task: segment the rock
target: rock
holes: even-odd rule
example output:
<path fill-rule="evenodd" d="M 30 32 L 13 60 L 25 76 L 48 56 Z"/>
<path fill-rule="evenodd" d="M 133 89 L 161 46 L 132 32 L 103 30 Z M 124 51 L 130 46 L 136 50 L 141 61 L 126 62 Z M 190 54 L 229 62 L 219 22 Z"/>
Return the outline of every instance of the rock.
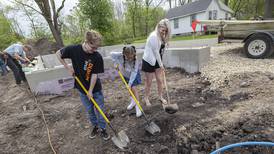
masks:
<path fill-rule="evenodd" d="M 240 87 L 244 88 L 250 86 L 247 82 L 242 82 L 241 84 L 240 82 Z"/>
<path fill-rule="evenodd" d="M 193 104 L 192 103 L 192 107 L 196 108 L 197 107 L 203 106 L 205 104 L 203 103 L 198 102 Z"/>
<path fill-rule="evenodd" d="M 191 149 L 196 150 L 199 148 L 199 145 L 195 144 L 191 144 Z"/>
<path fill-rule="evenodd" d="M 198 150 L 193 150 L 192 149 L 191 154 L 199 154 Z"/>
<path fill-rule="evenodd" d="M 26 112 L 27 108 L 24 104 L 23 109 L 24 112 L 25 110 Z"/>
<path fill-rule="evenodd" d="M 254 128 L 247 126 L 243 126 L 242 131 L 245 133 L 249 134 L 255 131 L 255 128 Z"/>
<path fill-rule="evenodd" d="M 160 150 L 157 152 L 160 154 L 168 154 L 169 152 L 169 148 L 167 146 L 161 145 Z"/>

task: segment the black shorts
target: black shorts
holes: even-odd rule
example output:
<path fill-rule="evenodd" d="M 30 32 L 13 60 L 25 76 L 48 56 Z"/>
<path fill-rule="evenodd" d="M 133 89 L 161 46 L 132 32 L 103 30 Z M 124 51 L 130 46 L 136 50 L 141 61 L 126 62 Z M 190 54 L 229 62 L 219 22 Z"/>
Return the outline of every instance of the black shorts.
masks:
<path fill-rule="evenodd" d="M 158 63 L 156 59 L 156 63 L 155 66 L 150 65 L 149 63 L 144 60 L 142 60 L 142 71 L 152 73 L 153 71 L 154 73 L 156 69 L 160 68 Z"/>

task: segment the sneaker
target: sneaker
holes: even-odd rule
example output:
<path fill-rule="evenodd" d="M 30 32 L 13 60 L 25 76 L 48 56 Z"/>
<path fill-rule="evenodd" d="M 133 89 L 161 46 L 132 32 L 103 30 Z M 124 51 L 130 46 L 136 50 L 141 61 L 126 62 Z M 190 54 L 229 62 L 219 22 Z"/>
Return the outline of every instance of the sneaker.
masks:
<path fill-rule="evenodd" d="M 142 116 L 142 113 L 138 106 L 137 105 L 135 106 L 136 112 L 136 117 L 138 117 Z"/>
<path fill-rule="evenodd" d="M 107 134 L 106 129 L 101 129 L 101 136 L 105 141 L 110 139 L 110 137 L 108 133 Z"/>
<path fill-rule="evenodd" d="M 132 110 L 135 105 L 136 105 L 132 97 L 131 96 L 131 101 L 129 105 L 127 106 L 127 110 Z"/>
<path fill-rule="evenodd" d="M 96 137 L 96 136 L 99 132 L 99 130 L 97 126 L 96 125 L 90 133 L 89 138 L 92 139 Z"/>

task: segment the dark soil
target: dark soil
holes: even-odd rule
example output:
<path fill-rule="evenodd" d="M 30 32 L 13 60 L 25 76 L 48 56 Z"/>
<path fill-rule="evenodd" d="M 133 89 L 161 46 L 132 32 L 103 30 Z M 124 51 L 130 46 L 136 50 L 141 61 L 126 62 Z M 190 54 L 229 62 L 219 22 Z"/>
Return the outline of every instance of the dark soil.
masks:
<path fill-rule="evenodd" d="M 103 84 L 107 114 L 110 118 L 113 125 L 117 130 L 125 130 L 131 141 L 128 148 L 124 152 L 117 148 L 111 141 L 104 141 L 99 137 L 92 140 L 88 138 L 88 134 L 91 128 L 79 98 L 77 91 L 72 90 L 61 96 L 52 95 L 50 96 L 37 96 L 39 106 L 44 112 L 50 132 L 52 143 L 57 153 L 71 154 L 76 153 L 87 154 L 94 153 L 102 153 L 106 154 L 110 153 L 171 154 L 177 153 L 181 154 L 196 153 L 206 154 L 216 150 L 216 143 L 220 143 L 221 147 L 230 144 L 247 141 L 266 141 L 273 142 L 274 138 L 273 94 L 274 90 L 273 81 L 268 77 L 272 75 L 258 72 L 254 73 L 247 73 L 239 74 L 229 77 L 227 86 L 220 89 L 211 89 L 209 82 L 198 74 L 188 74 L 181 70 L 177 69 L 172 69 L 167 71 L 167 76 L 171 99 L 171 103 L 177 103 L 180 109 L 177 113 L 172 115 L 165 113 L 157 97 L 156 84 L 154 81 L 151 98 L 152 107 L 148 108 L 141 102 L 148 117 L 158 125 L 161 129 L 161 133 L 153 136 L 147 133 L 144 129 L 145 122 L 144 118 L 136 118 L 134 111 L 126 112 L 126 107 L 129 101 L 129 96 L 127 91 L 119 79 L 112 82 L 106 82 Z M 46 128 L 37 105 L 32 96 L 28 91 L 26 86 L 19 87 L 15 85 L 13 77 L 11 73 L 5 77 L 1 77 L 0 86 L 0 148 L 1 153 L 24 153 L 28 154 L 32 153 L 47 154 L 52 153 L 48 140 Z M 267 154 L 274 153 L 272 148 L 253 147 L 249 148 L 242 147 L 231 150 L 226 153 L 263 153 Z M 231 93 L 230 97 L 223 97 L 223 89 Z M 143 84 L 140 88 L 141 98 L 144 91 Z M 113 134 L 110 129 L 108 131 Z"/>

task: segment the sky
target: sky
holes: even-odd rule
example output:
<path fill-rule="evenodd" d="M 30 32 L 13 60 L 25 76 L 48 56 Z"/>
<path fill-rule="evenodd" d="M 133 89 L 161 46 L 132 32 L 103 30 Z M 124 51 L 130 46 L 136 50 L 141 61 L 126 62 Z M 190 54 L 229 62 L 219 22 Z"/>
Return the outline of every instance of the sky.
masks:
<path fill-rule="evenodd" d="M 17 21 L 21 21 L 18 23 L 22 31 L 23 35 L 26 36 L 30 36 L 31 31 L 30 24 L 28 20 L 24 15 L 22 12 L 14 12 L 12 13 L 6 15 L 6 16 L 11 19 L 15 19 Z M 78 3 L 78 0 L 66 0 L 65 3 L 64 8 L 62 10 L 62 15 L 64 16 L 70 14 L 70 10 Z M 5 6 L 12 5 L 12 0 L 0 0 L 1 4 Z M 62 0 L 55 0 L 57 9 L 61 4 L 62 2 Z"/>

